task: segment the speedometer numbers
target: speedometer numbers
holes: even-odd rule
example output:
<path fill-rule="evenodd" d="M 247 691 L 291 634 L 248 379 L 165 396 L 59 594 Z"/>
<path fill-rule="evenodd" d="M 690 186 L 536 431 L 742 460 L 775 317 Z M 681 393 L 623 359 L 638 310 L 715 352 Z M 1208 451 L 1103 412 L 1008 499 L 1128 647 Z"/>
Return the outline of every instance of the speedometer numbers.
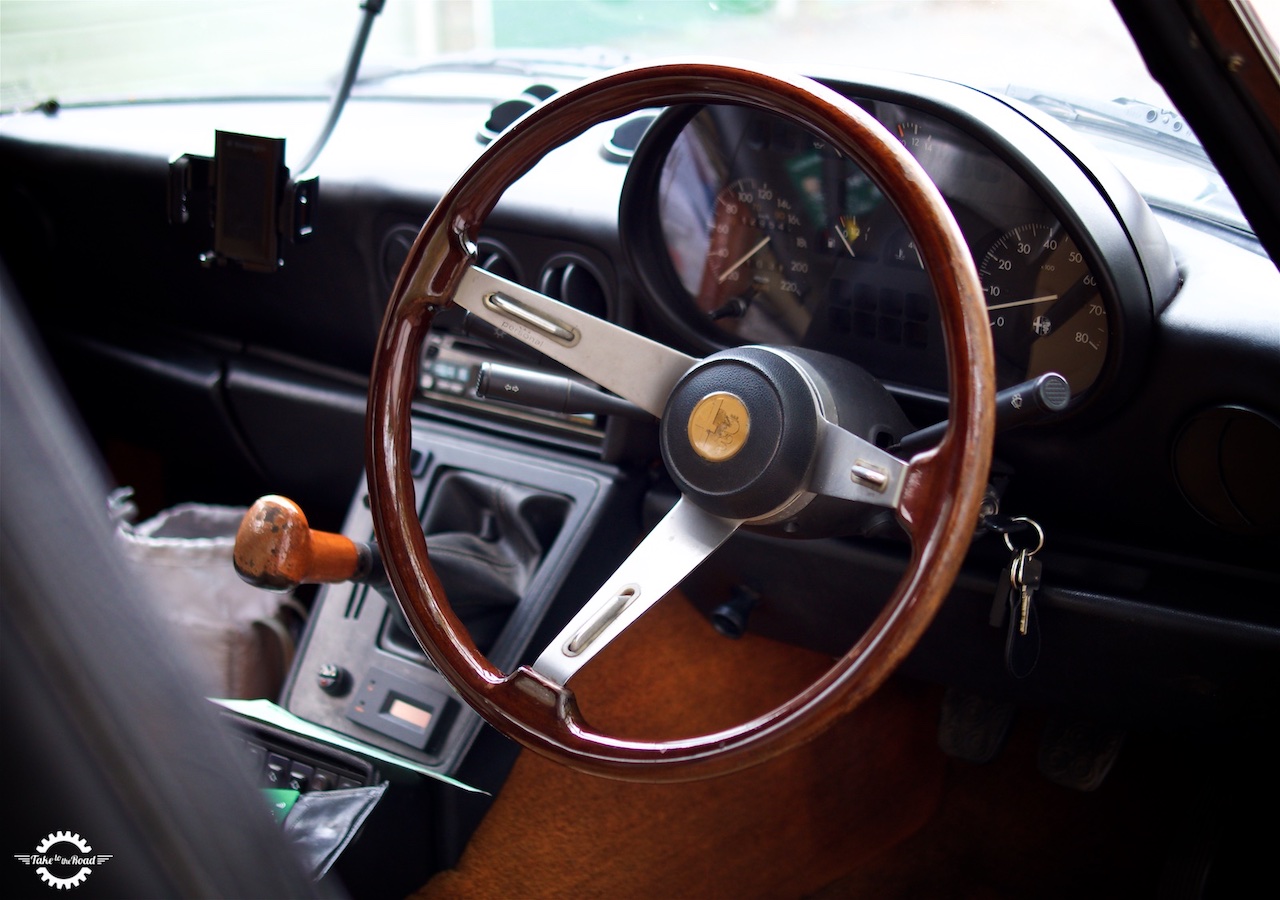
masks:
<path fill-rule="evenodd" d="M 743 177 L 721 189 L 715 200 L 707 260 L 696 303 L 722 330 L 736 334 L 745 328 L 758 339 L 793 341 L 804 335 L 812 315 L 803 302 L 810 286 L 810 241 L 803 228 L 798 202 L 766 181 Z"/>
<path fill-rule="evenodd" d="M 997 366 L 997 383 L 1016 383 L 1051 371 L 1064 375 L 1076 396 L 1094 384 L 1105 364 L 1108 339 L 1107 313 L 1098 282 L 1072 238 L 1059 225 L 1030 223 L 1011 228 L 994 241 L 979 262 L 979 270 L 987 302 Z"/>

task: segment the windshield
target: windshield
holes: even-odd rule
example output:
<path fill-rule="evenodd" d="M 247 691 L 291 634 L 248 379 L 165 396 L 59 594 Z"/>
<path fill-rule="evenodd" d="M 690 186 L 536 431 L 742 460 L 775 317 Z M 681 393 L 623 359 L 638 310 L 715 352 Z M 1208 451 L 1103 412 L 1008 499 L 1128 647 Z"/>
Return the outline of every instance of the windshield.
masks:
<path fill-rule="evenodd" d="M 1016 84 L 1102 97 L 1128 96 L 1154 103 L 1164 103 L 1108 0 L 1055 0 L 1002 2 L 819 0 L 388 0 L 368 42 L 364 73 L 423 66 L 451 54 L 519 49 L 598 48 L 603 62 L 677 54 L 745 57 L 805 70 L 818 65 L 886 68 L 935 75 L 993 88 Z M 187 94 L 287 93 L 330 86 L 340 71 L 361 14 L 359 0 L 159 0 L 124 2 L 97 0 L 0 0 L 0 67 L 5 110 L 57 99 L 61 104 Z"/>
<path fill-rule="evenodd" d="M 889 69 L 946 78 L 1026 100 L 1074 127 L 1107 119 L 1112 157 L 1153 202 L 1184 211 L 1193 210 L 1240 229 L 1245 222 L 1187 128 L 1180 167 L 1190 162 L 1204 177 L 1169 179 L 1161 165 L 1169 135 L 1148 124 L 1182 126 L 1167 97 L 1151 78 L 1110 0 L 513 0 L 388 0 L 371 30 L 357 93 L 491 96 L 482 78 L 457 79 L 458 71 L 476 73 L 498 62 L 539 78 L 576 79 L 619 64 L 672 55 L 738 57 L 821 76 L 849 69 Z M 338 82 L 363 14 L 359 0 L 0 0 L 0 109 L 5 112 L 123 101 L 242 96 L 328 96 Z M 319 123 L 300 119 L 291 140 L 309 141 Z"/>

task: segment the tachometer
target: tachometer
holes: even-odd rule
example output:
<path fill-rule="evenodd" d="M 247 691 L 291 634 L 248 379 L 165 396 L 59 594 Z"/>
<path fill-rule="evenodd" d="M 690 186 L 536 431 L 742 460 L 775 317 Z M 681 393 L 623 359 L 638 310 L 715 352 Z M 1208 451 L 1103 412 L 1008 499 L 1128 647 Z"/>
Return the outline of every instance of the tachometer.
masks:
<path fill-rule="evenodd" d="M 1091 387 L 1101 373 L 1106 359 L 1109 334 L 1107 311 L 1097 279 L 1070 235 L 1058 224 L 1028 223 L 1012 228 L 995 240 L 979 261 L 979 271 L 988 303 L 999 385 L 1010 384 L 1052 371 L 1064 375 L 1076 395 Z"/>

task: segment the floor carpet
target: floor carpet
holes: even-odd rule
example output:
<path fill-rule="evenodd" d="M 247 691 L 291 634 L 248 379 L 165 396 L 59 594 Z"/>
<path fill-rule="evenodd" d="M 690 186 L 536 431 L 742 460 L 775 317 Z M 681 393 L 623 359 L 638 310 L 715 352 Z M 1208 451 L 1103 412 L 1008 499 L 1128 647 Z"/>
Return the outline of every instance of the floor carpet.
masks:
<path fill-rule="evenodd" d="M 455 869 L 441 873 L 419 895 L 428 898 L 569 897 L 730 898 L 801 896 L 818 890 L 919 829 L 936 809 L 946 762 L 936 749 L 936 705 L 928 688 L 893 683 L 823 735 L 802 748 L 749 770 L 694 784 L 649 785 L 614 782 L 576 773 L 527 752 L 520 757 L 501 793 Z M 746 719 L 781 703 L 831 664 L 827 657 L 749 635 L 736 642 L 721 637 L 684 600 L 672 596 L 657 606 L 574 680 L 583 713 L 594 726 L 628 737 L 670 738 L 708 732 Z"/>

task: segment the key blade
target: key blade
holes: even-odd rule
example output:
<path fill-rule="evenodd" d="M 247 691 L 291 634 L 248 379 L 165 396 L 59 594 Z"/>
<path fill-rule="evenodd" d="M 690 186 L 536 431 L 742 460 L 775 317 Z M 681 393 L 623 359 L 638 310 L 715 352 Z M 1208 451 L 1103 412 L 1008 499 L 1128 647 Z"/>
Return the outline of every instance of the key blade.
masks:
<path fill-rule="evenodd" d="M 1041 562 L 1033 557 L 1029 556 L 1023 562 L 1021 570 L 1021 580 L 1023 585 L 1033 591 L 1041 587 L 1042 571 L 1043 567 Z"/>
<path fill-rule="evenodd" d="M 1020 592 L 1020 599 L 1019 634 L 1024 636 L 1027 634 L 1028 620 L 1030 614 L 1032 597 L 1030 589 L 1026 585 L 1022 585 Z"/>

